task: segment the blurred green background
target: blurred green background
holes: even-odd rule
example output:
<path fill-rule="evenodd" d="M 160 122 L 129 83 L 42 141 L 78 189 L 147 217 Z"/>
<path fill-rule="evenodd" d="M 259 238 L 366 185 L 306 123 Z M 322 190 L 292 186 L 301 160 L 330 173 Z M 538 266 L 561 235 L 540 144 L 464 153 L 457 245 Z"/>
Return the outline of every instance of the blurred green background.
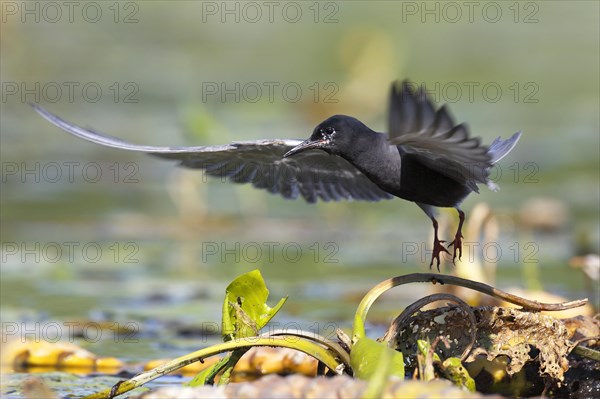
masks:
<path fill-rule="evenodd" d="M 273 296 L 291 295 L 280 319 L 323 331 L 334 325 L 347 328 L 360 297 L 379 280 L 403 273 L 428 270 L 431 222 L 413 203 L 396 200 L 374 203 L 293 203 L 254 188 L 207 179 L 201 173 L 177 169 L 174 164 L 135 153 L 113 150 L 72 138 L 41 119 L 26 103 L 35 101 L 68 120 L 136 143 L 155 145 L 201 145 L 262 138 L 306 138 L 323 118 L 336 113 L 353 115 L 377 131 L 385 131 L 389 82 L 407 78 L 426 85 L 439 104 L 448 102 L 457 122 L 467 121 L 473 134 L 488 142 L 523 130 L 521 142 L 496 170 L 500 193 L 483 188 L 463 203 L 467 214 L 480 201 L 492 207 L 500 226 L 496 245 L 503 252 L 494 258 L 500 286 L 540 287 L 568 297 L 587 296 L 583 275 L 568 267 L 570 257 L 599 251 L 599 91 L 599 2 L 462 2 L 341 1 L 327 2 L 199 2 L 190 1 L 74 2 L 73 9 L 59 2 L 2 2 L 1 53 L 1 146 L 2 322 L 83 319 L 143 323 L 139 337 L 152 330 L 152 319 L 196 326 L 203 322 L 218 322 L 225 283 L 247 270 L 261 269 Z M 170 353 L 151 344 L 122 346 L 108 346 L 95 351 L 139 359 Z M 393 295 L 380 312 L 383 322 L 399 312 L 401 304 L 421 297 L 428 288 L 416 285 Z M 455 212 L 441 212 L 447 225 L 454 223 Z M 407 244 L 417 245 L 419 255 L 409 255 Z"/>

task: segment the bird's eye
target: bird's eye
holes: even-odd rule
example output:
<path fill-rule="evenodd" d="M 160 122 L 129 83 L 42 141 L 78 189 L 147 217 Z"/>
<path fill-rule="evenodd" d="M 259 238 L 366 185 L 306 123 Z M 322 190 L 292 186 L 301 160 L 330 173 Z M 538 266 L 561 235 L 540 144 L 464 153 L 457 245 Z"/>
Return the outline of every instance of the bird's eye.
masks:
<path fill-rule="evenodd" d="M 324 133 L 328 135 L 330 135 L 334 133 L 335 131 L 336 130 L 332 127 L 328 127 L 324 129 Z"/>

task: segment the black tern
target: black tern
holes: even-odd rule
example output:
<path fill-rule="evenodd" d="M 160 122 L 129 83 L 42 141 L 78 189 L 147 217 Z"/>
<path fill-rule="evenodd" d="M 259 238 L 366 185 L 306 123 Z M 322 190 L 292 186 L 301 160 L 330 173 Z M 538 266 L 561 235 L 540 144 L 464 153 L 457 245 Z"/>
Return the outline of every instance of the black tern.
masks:
<path fill-rule="evenodd" d="M 228 179 L 235 183 L 251 183 L 254 187 L 282 195 L 285 199 L 295 199 L 301 196 L 306 202 L 349 200 L 377 201 L 397 197 L 416 203 L 431 219 L 434 229 L 434 239 L 430 269 L 436 260 L 439 272 L 441 251 L 450 254 L 438 236 L 438 224 L 435 217 L 435 207 L 451 207 L 457 209 L 459 216 L 459 225 L 453 241 L 447 247 L 454 246 L 453 261 L 462 255 L 462 228 L 465 216 L 459 205 L 472 192 L 478 192 L 478 184 L 485 184 L 494 191 L 498 188 L 489 178 L 490 168 L 510 152 L 522 135 L 519 131 L 505 141 L 498 137 L 489 146 L 481 145 L 479 137 L 470 137 L 469 130 L 465 124 L 456 125 L 446 106 L 435 109 L 422 86 L 415 90 L 408 81 L 392 84 L 389 107 L 388 134 L 375 132 L 355 118 L 343 115 L 335 115 L 320 123 L 307 140 L 278 139 L 234 142 L 225 145 L 186 147 L 159 147 L 130 144 L 117 138 L 72 124 L 49 112 L 36 104 L 31 104 L 39 114 L 58 127 L 76 136 L 101 145 L 145 153 L 162 158 L 179 161 L 181 166 L 202 169 L 209 175 Z"/>

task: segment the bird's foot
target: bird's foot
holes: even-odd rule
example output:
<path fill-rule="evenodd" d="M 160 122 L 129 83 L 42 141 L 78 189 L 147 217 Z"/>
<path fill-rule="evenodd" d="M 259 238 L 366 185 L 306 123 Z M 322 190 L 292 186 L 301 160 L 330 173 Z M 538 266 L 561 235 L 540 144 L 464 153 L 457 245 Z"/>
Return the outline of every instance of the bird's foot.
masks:
<path fill-rule="evenodd" d="M 442 240 L 438 240 L 437 237 L 434 240 L 433 248 L 432 253 L 432 258 L 430 264 L 430 270 L 432 267 L 435 259 L 437 261 L 437 265 L 438 273 L 440 270 L 440 253 L 443 252 L 450 254 L 449 252 L 443 244 L 446 241 Z"/>
<path fill-rule="evenodd" d="M 454 263 L 458 253 L 458 259 L 461 260 L 462 254 L 462 239 L 463 237 L 461 233 L 457 233 L 454 239 L 451 243 L 448 244 L 448 249 L 450 246 L 454 246 L 453 259 L 453 263 Z"/>

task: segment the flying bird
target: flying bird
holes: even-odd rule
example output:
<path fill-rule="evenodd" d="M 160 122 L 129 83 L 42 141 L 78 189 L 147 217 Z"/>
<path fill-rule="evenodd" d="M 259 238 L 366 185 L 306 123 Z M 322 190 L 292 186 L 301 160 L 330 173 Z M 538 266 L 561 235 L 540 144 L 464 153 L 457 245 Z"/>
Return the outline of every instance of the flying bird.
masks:
<path fill-rule="evenodd" d="M 446 247 L 454 246 L 453 261 L 462 255 L 462 228 L 465 216 L 459 205 L 472 192 L 478 192 L 478 184 L 485 184 L 494 191 L 498 188 L 489 178 L 490 168 L 510 152 L 522 135 L 519 131 L 505 141 L 498 137 L 489 146 L 481 145 L 480 138 L 470 136 L 468 127 L 464 124 L 456 124 L 446 106 L 436 109 L 426 94 L 423 85 L 415 91 L 411 82 L 392 83 L 389 106 L 388 133 L 375 132 L 357 119 L 346 115 L 335 115 L 318 124 L 307 140 L 278 139 L 234 142 L 225 145 L 186 147 L 159 147 L 131 144 L 115 137 L 69 123 L 36 104 L 31 104 L 40 115 L 53 124 L 77 137 L 105 146 L 146 153 L 158 157 L 178 161 L 181 166 L 203 170 L 210 176 L 226 178 L 235 183 L 250 183 L 255 187 L 291 199 L 301 197 L 308 202 L 350 200 L 376 201 L 398 197 L 416 203 L 433 222 L 434 239 L 430 269 L 436 260 L 439 272 L 441 252 L 450 253 L 438 238 L 438 224 L 435 217 L 435 207 L 451 207 L 457 209 L 459 216 L 459 225 L 453 240 Z"/>

